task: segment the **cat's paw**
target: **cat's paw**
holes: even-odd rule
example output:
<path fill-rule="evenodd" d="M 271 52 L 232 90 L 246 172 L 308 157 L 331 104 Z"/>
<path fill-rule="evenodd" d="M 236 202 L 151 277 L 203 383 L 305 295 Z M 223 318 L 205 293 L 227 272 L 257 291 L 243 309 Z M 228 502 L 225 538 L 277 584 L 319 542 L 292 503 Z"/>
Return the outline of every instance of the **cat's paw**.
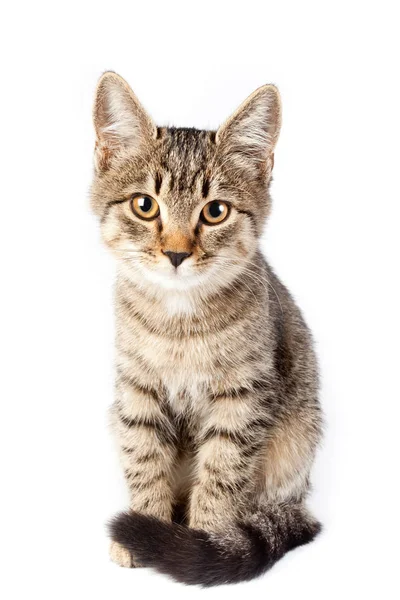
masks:
<path fill-rule="evenodd" d="M 122 567 L 131 568 L 136 566 L 133 561 L 130 552 L 120 544 L 112 540 L 110 547 L 109 553 L 112 561 Z"/>

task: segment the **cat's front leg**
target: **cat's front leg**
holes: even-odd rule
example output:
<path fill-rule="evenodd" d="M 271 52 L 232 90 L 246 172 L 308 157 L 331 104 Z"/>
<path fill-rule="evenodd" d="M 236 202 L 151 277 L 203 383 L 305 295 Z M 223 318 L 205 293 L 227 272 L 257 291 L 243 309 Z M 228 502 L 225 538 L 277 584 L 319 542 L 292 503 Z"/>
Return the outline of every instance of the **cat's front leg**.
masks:
<path fill-rule="evenodd" d="M 121 460 L 130 495 L 130 508 L 135 511 L 153 516 L 166 521 L 172 520 L 173 504 L 172 474 L 177 452 L 175 434 L 173 424 L 164 400 L 156 390 L 141 384 L 133 378 L 120 375 L 117 387 L 117 398 L 112 410 L 114 432 L 118 442 Z M 128 557 L 125 550 L 112 545 L 110 553 L 113 560 L 122 566 L 128 566 Z"/>
<path fill-rule="evenodd" d="M 241 392 L 228 392 L 214 397 L 210 407 L 210 411 L 199 438 L 196 469 L 197 477 L 191 492 L 189 508 L 189 525 L 193 528 L 215 531 L 223 529 L 227 523 L 232 522 L 249 503 L 255 489 L 260 452 L 265 444 L 266 429 L 262 418 L 255 419 L 255 403 L 248 389 Z"/>

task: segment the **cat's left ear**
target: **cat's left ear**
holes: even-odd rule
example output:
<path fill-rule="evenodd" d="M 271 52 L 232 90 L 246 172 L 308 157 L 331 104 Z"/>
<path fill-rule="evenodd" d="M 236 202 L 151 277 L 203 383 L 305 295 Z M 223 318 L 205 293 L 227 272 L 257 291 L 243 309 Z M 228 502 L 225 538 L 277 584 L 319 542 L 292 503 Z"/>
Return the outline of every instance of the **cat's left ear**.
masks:
<path fill-rule="evenodd" d="M 257 170 L 261 167 L 263 171 L 271 171 L 273 166 L 273 152 L 279 136 L 281 121 L 281 104 L 279 90 L 273 85 L 266 85 L 259 88 L 245 100 L 233 114 L 218 130 L 216 136 L 216 142 L 224 153 L 232 155 L 234 159 L 245 167 Z"/>
<path fill-rule="evenodd" d="M 140 103 L 125 80 L 114 72 L 106 72 L 100 79 L 97 87 L 94 106 L 93 114 L 96 137 L 95 163 L 98 170 L 106 170 L 109 166 L 113 156 L 121 150 L 126 149 L 138 150 L 140 146 L 156 136 L 157 129 L 154 123 Z"/>

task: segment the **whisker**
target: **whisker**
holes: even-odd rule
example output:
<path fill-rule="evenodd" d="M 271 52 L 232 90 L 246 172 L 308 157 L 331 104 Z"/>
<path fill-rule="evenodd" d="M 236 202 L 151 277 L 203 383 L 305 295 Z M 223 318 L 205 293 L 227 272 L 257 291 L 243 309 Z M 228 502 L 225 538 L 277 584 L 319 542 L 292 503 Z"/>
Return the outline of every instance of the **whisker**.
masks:
<path fill-rule="evenodd" d="M 274 293 L 279 305 L 282 315 L 283 313 L 283 308 L 279 297 L 277 292 L 274 287 L 264 272 L 264 276 L 256 272 L 251 269 L 246 267 L 246 265 L 251 265 L 255 267 L 260 268 L 258 264 L 251 261 L 239 259 L 231 259 L 227 257 L 215 257 L 215 262 L 222 264 L 229 264 L 236 265 L 241 263 L 241 262 L 246 264 L 242 267 L 242 271 L 246 273 L 250 278 L 259 283 L 266 289 L 263 283 L 265 283 L 271 288 Z"/>
<path fill-rule="evenodd" d="M 139 260 L 143 260 L 151 258 L 155 259 L 155 254 L 150 251 L 140 251 L 128 249 L 115 249 L 114 247 L 114 251 L 116 251 L 121 257 L 122 258 L 130 258 L 135 257 Z"/>

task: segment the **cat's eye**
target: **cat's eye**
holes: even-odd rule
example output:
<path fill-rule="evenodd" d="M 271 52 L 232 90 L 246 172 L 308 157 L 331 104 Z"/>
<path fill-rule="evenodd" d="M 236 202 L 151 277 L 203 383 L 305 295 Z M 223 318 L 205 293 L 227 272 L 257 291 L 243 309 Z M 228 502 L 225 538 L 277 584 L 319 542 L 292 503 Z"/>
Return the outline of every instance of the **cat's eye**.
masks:
<path fill-rule="evenodd" d="M 230 210 L 229 206 L 227 203 L 220 201 L 212 201 L 207 204 L 203 209 L 201 213 L 200 218 L 203 222 L 209 225 L 214 225 L 218 224 L 222 222 L 228 217 Z"/>
<path fill-rule="evenodd" d="M 134 214 L 138 217 L 145 220 L 150 220 L 154 219 L 158 216 L 160 212 L 158 203 L 154 199 L 147 195 L 141 194 L 136 194 L 132 196 L 130 203 L 131 207 Z"/>

